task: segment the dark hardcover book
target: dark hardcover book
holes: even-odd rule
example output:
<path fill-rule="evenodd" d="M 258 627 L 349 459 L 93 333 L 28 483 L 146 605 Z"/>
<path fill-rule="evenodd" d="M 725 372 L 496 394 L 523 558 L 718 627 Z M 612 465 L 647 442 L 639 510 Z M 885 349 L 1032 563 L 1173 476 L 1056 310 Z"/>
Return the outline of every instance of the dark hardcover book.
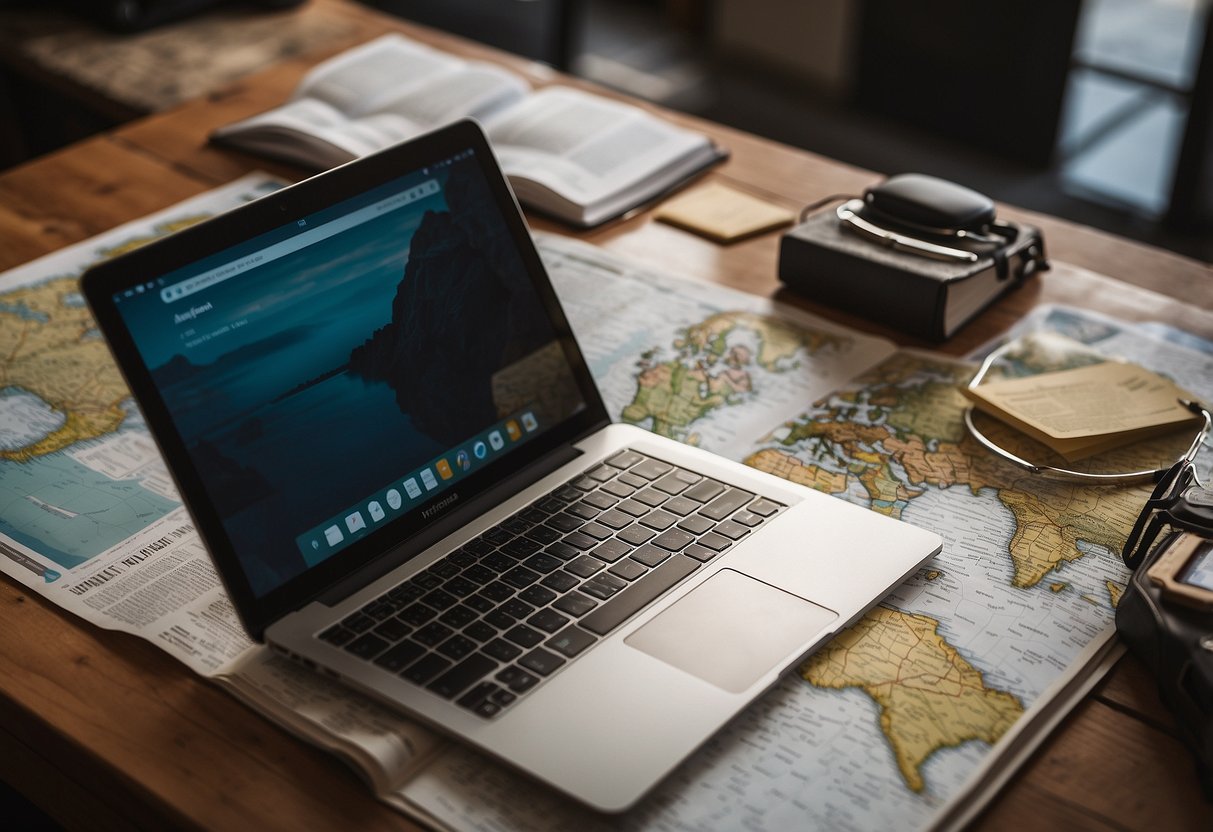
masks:
<path fill-rule="evenodd" d="M 816 213 L 782 237 L 779 264 L 779 277 L 788 287 L 810 299 L 928 340 L 943 341 L 1001 296 L 1020 285 L 1026 278 L 1045 267 L 1043 245 L 1037 228 L 1020 224 L 1018 238 L 1005 248 L 1005 263 L 1001 268 L 992 255 L 981 256 L 974 262 L 945 261 L 884 247 L 841 228 L 833 207 Z"/>

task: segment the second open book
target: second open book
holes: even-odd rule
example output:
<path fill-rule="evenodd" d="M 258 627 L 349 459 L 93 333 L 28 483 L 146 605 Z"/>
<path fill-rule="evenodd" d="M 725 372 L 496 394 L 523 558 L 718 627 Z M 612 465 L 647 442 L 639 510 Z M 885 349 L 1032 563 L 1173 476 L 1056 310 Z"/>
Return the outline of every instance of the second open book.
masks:
<path fill-rule="evenodd" d="M 395 35 L 387 35 L 341 54 L 313 68 L 285 105 L 214 131 L 211 140 L 318 170 L 342 163 L 465 116 L 481 121 L 521 203 L 574 225 L 589 227 L 613 218 L 664 193 L 726 156 L 704 135 L 675 126 L 639 108 L 562 86 L 533 91 L 522 77 L 494 65 L 467 61 Z"/>

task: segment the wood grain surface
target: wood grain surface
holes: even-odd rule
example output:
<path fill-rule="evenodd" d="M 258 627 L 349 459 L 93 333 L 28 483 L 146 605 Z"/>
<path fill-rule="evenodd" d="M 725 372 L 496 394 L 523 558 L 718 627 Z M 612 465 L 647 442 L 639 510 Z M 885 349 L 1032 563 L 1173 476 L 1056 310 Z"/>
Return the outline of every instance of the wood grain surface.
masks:
<path fill-rule="evenodd" d="M 145 642 L 78 622 L 5 579 L 0 584 L 0 773 L 68 828 L 413 829 L 414 823 L 374 801 L 367 787 L 332 757 L 299 742 Z M 0 270 L 160 209 L 258 168 L 297 178 L 300 172 L 205 144 L 210 129 L 282 102 L 311 62 L 377 33 L 396 29 L 461 54 L 505 62 L 540 84 L 555 78 L 547 69 L 336 0 L 315 0 L 298 12 L 318 9 L 345 22 L 347 35 L 316 53 L 292 58 L 223 90 L 0 174 Z M 1213 808 L 1202 800 L 1192 766 L 1141 664 L 1127 658 L 1064 722 L 974 825 L 982 829 L 1213 829 Z M 989 310 L 944 348 L 959 355 L 1003 330 L 1038 303 L 1072 303 L 1131 320 L 1162 320 L 1213 338 L 1213 269 L 1201 263 L 1058 220 L 1005 207 L 1004 214 L 1042 225 L 1055 268 Z M 881 329 L 804 302 L 780 289 L 776 280 L 777 232 L 723 248 L 640 214 L 578 237 L 664 269 L 783 300 L 872 332 Z M 666 114 L 711 135 L 731 150 L 732 158 L 709 176 L 792 209 L 835 193 L 855 193 L 879 175 L 693 118 Z M 905 345 L 925 346 L 884 331 Z M 537 220 L 535 228 L 564 230 Z"/>

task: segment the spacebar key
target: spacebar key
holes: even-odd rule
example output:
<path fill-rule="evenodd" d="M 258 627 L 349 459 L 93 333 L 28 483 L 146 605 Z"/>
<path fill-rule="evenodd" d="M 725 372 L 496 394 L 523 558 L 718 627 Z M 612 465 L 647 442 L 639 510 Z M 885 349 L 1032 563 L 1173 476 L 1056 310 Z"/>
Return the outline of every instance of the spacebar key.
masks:
<path fill-rule="evenodd" d="M 696 570 L 701 563 L 681 554 L 677 554 L 647 575 L 640 579 L 586 616 L 578 622 L 580 626 L 598 635 L 605 635 Z"/>

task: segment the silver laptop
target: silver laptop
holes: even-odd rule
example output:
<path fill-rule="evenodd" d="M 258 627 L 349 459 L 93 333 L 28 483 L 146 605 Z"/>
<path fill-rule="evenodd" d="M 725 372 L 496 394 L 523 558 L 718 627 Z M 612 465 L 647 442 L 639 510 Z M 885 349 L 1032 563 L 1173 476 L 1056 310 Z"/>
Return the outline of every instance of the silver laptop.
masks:
<path fill-rule="evenodd" d="M 94 269 L 83 278 L 83 291 L 130 384 L 245 626 L 254 637 L 495 756 L 598 810 L 627 809 L 718 728 L 940 549 L 940 537 L 631 426 L 612 425 L 509 189 L 478 126 L 466 121 L 315 177 Z"/>

